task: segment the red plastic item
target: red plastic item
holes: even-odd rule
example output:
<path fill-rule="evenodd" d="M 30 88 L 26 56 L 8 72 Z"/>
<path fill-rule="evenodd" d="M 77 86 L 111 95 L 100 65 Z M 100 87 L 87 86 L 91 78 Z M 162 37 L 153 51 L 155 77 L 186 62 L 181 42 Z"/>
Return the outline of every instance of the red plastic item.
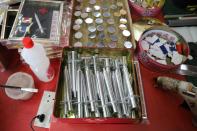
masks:
<path fill-rule="evenodd" d="M 154 16 L 158 15 L 161 11 L 162 7 L 158 7 L 150 8 L 147 9 L 140 6 L 136 4 L 131 2 L 131 4 L 133 8 L 133 10 L 134 8 L 136 12 L 142 16 Z"/>
<path fill-rule="evenodd" d="M 25 48 L 32 48 L 34 44 L 34 43 L 30 37 L 25 37 L 23 40 L 23 44 Z"/>
<path fill-rule="evenodd" d="M 184 44 L 180 43 L 177 43 L 176 46 L 176 48 L 179 54 L 180 54 L 184 53 L 182 52 L 183 50 L 182 45 Z"/>

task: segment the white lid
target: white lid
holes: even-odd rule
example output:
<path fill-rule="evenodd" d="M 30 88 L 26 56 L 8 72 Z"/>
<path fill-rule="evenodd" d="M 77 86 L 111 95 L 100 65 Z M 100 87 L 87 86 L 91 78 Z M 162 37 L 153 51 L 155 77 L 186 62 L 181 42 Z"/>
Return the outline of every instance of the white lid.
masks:
<path fill-rule="evenodd" d="M 29 74 L 21 72 L 17 72 L 17 73 L 12 74 L 8 79 L 6 83 L 6 85 L 13 86 L 21 87 L 26 88 L 35 88 L 34 86 L 34 82 L 32 76 L 29 75 Z M 20 91 L 22 90 L 15 89 L 5 88 L 5 92 L 7 96 L 13 99 L 18 100 L 26 100 L 30 98 L 33 94 L 32 92 Z"/>

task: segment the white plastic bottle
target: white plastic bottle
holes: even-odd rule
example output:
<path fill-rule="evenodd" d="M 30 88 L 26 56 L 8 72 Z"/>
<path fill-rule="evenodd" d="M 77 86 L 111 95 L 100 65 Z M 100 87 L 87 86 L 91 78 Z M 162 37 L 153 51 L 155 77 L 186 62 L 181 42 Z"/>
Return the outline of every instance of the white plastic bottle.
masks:
<path fill-rule="evenodd" d="M 23 47 L 21 54 L 26 63 L 29 64 L 29 65 L 31 69 L 38 78 L 40 80 L 44 82 L 48 82 L 52 80 L 54 76 L 54 69 L 50 66 L 50 62 L 48 57 L 47 57 L 44 49 L 42 45 L 37 43 L 34 43 L 30 37 L 25 37 L 23 40 L 24 49 Z"/>

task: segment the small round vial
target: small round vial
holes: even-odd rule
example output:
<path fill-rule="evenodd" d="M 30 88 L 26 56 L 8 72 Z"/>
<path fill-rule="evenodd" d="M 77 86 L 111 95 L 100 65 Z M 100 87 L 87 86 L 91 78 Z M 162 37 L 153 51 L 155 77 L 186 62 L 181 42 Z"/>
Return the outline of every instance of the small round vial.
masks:
<path fill-rule="evenodd" d="M 91 18 L 86 18 L 85 21 L 87 24 L 92 24 L 93 23 L 93 19 Z"/>
<path fill-rule="evenodd" d="M 122 36 L 129 37 L 131 35 L 130 31 L 126 30 L 123 30 L 122 34 L 124 35 Z"/>
<path fill-rule="evenodd" d="M 125 41 L 124 44 L 125 48 L 132 48 L 132 43 L 129 41 Z"/>
<path fill-rule="evenodd" d="M 81 32 L 76 32 L 75 35 L 76 40 L 77 39 L 81 39 L 83 35 Z"/>

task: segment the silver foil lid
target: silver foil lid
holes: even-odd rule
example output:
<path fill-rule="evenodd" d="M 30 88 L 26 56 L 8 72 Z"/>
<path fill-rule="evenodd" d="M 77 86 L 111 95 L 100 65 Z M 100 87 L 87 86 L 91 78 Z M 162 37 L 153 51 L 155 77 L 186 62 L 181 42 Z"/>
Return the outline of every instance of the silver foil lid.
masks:
<path fill-rule="evenodd" d="M 113 10 L 116 10 L 117 8 L 117 6 L 113 4 L 109 7 Z"/>
<path fill-rule="evenodd" d="M 114 19 L 107 19 L 107 23 L 111 25 L 114 25 L 115 23 Z"/>
<path fill-rule="evenodd" d="M 89 41 L 89 42 L 86 43 L 86 46 L 90 47 L 94 46 L 94 43 Z"/>
<path fill-rule="evenodd" d="M 81 18 L 85 19 L 86 18 L 88 17 L 88 13 L 81 13 Z"/>
<path fill-rule="evenodd" d="M 125 41 L 124 44 L 125 48 L 132 48 L 133 45 L 132 44 L 130 41 Z"/>
<path fill-rule="evenodd" d="M 74 47 L 82 47 L 83 44 L 80 42 L 76 42 L 75 44 L 74 42 Z"/>
<path fill-rule="evenodd" d="M 94 26 L 89 26 L 88 29 L 89 32 L 95 32 L 96 31 L 96 27 Z"/>
<path fill-rule="evenodd" d="M 116 42 L 118 41 L 118 37 L 115 35 L 110 35 L 110 37 L 111 41 Z"/>
<path fill-rule="evenodd" d="M 94 17 L 98 17 L 97 18 L 101 16 L 101 13 L 99 12 L 93 12 Z"/>
<path fill-rule="evenodd" d="M 98 5 L 95 5 L 94 8 L 94 10 L 98 11 L 102 8 Z"/>
<path fill-rule="evenodd" d="M 75 6 L 75 10 L 79 10 L 80 11 L 82 7 L 80 5 L 76 5 L 78 6 Z"/>
<path fill-rule="evenodd" d="M 85 12 L 89 13 L 90 11 L 91 13 L 92 9 L 91 7 L 87 7 L 83 10 L 85 10 Z"/>
<path fill-rule="evenodd" d="M 104 32 L 100 32 L 98 35 L 99 40 L 103 40 L 105 37 L 105 36 Z"/>
<path fill-rule="evenodd" d="M 111 16 L 110 12 L 104 12 L 103 15 L 103 17 L 107 17 L 106 18 Z"/>
<path fill-rule="evenodd" d="M 97 28 L 98 31 L 100 32 L 104 30 L 104 26 L 102 25 L 98 25 Z"/>
<path fill-rule="evenodd" d="M 102 24 L 103 23 L 103 19 L 102 18 L 98 18 L 95 20 L 96 24 Z"/>
<path fill-rule="evenodd" d="M 104 42 L 101 41 L 97 43 L 96 46 L 100 48 L 102 47 L 106 47 L 105 46 Z"/>
<path fill-rule="evenodd" d="M 85 21 L 87 24 L 92 24 L 93 23 L 93 19 L 91 18 L 86 18 Z"/>
<path fill-rule="evenodd" d="M 122 18 L 119 20 L 121 24 L 127 24 L 128 21 L 126 20 L 128 19 Z"/>
<path fill-rule="evenodd" d="M 81 19 L 76 19 L 75 22 L 75 24 L 79 25 L 83 23 L 83 20 Z"/>
<path fill-rule="evenodd" d="M 113 26 L 109 26 L 107 29 L 109 33 L 115 33 L 116 31 L 115 27 Z"/>
<path fill-rule="evenodd" d="M 93 5 L 96 4 L 96 0 L 89 0 L 89 4 Z"/>
<path fill-rule="evenodd" d="M 123 30 L 122 34 L 124 35 L 122 36 L 129 37 L 131 35 L 130 31 L 126 30 Z"/>
<path fill-rule="evenodd" d="M 97 38 L 96 37 L 96 33 L 94 31 L 93 33 L 89 33 L 88 37 L 91 39 Z"/>
<path fill-rule="evenodd" d="M 119 27 L 119 29 L 123 30 L 127 30 L 127 26 L 123 24 L 120 24 Z"/>
<path fill-rule="evenodd" d="M 109 6 L 104 4 L 103 6 L 102 4 L 102 9 L 103 11 L 107 11 L 109 8 Z"/>
<path fill-rule="evenodd" d="M 83 35 L 81 32 L 76 32 L 75 35 L 76 40 L 77 39 L 81 39 Z"/>
<path fill-rule="evenodd" d="M 74 14 L 74 16 L 79 17 L 81 15 L 81 11 L 75 11 Z"/>
<path fill-rule="evenodd" d="M 116 48 L 117 47 L 117 43 L 115 42 L 111 42 L 107 45 L 111 48 Z"/>
<path fill-rule="evenodd" d="M 77 31 L 78 30 L 79 30 L 81 26 L 77 24 L 73 26 L 73 30 Z"/>

